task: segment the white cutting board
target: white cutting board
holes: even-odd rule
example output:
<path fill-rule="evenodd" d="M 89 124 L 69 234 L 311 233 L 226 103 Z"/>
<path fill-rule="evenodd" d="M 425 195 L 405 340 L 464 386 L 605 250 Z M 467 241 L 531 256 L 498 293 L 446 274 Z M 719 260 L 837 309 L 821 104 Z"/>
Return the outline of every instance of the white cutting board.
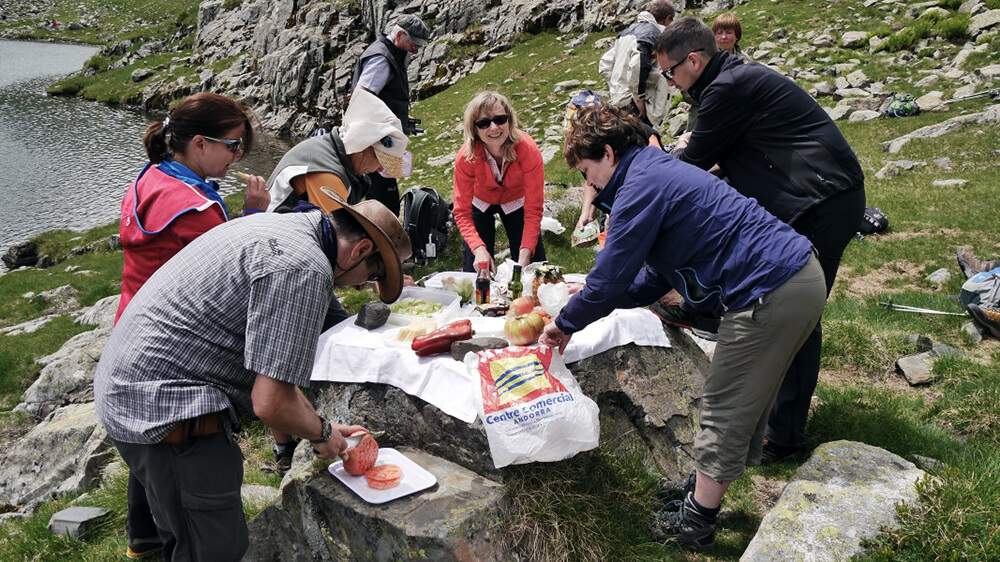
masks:
<path fill-rule="evenodd" d="M 437 483 L 436 477 L 400 452 L 392 448 L 380 448 L 376 465 L 392 464 L 397 466 L 401 469 L 402 475 L 399 484 L 392 488 L 385 490 L 374 489 L 368 486 L 365 476 L 352 476 L 343 469 L 343 461 L 338 461 L 330 465 L 328 469 L 332 475 L 365 501 L 372 504 L 382 504 L 429 488 Z"/>

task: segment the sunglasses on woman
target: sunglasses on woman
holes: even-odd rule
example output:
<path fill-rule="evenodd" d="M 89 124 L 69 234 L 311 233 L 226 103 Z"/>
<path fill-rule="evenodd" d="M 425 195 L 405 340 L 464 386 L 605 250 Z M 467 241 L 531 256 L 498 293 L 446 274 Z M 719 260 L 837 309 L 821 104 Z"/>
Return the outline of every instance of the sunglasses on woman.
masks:
<path fill-rule="evenodd" d="M 509 116 L 504 114 L 494 116 L 491 118 L 482 118 L 475 121 L 474 124 L 478 129 L 483 130 L 489 128 L 491 123 L 501 127 L 509 121 Z"/>
<path fill-rule="evenodd" d="M 232 153 L 235 154 L 241 152 L 243 139 L 223 139 L 202 135 L 205 139 L 211 142 L 222 144 Z"/>

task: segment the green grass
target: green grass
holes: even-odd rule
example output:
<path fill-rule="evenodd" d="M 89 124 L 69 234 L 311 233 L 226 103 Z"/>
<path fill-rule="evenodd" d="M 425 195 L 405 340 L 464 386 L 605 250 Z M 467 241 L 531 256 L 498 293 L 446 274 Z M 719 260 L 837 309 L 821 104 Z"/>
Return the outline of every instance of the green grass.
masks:
<path fill-rule="evenodd" d="M 0 31 L 12 31 L 16 38 L 24 39 L 95 44 L 103 44 L 126 37 L 130 33 L 138 33 L 147 37 L 166 37 L 173 33 L 176 26 L 190 26 L 196 23 L 199 0 L 180 0 L 169 2 L 158 0 L 55 0 L 51 9 L 36 19 L 0 22 Z M 68 24 L 92 17 L 96 19 L 95 25 L 78 30 L 68 30 Z M 42 21 L 54 19 L 62 25 L 59 30 L 40 29 L 37 24 Z M 141 20 L 144 24 L 136 27 L 136 22 Z M 133 31 L 137 27 L 141 27 L 142 31 Z"/>

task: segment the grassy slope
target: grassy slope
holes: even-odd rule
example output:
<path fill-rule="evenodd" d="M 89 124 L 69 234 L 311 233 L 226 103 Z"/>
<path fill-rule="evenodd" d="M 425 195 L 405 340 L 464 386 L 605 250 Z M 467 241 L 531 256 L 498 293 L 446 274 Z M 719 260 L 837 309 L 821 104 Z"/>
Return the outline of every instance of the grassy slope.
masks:
<path fill-rule="evenodd" d="M 982 256 L 1000 255 L 1000 230 L 984 204 L 1000 177 L 994 152 L 1000 140 L 997 128 L 972 128 L 939 139 L 913 142 L 893 157 L 881 152 L 878 144 L 927 124 L 982 107 L 982 102 L 970 102 L 948 112 L 841 126 L 865 168 L 869 202 L 885 209 L 892 221 L 893 234 L 852 243 L 845 256 L 841 278 L 826 312 L 824 371 L 809 429 L 813 444 L 835 439 L 857 439 L 905 455 L 919 454 L 943 460 L 944 466 L 933 471 L 939 483 L 922 485 L 923 505 L 901 511 L 903 527 L 876 540 L 864 557 L 877 560 L 987 559 L 1000 557 L 1000 500 L 995 484 L 1000 478 L 1000 345 L 990 340 L 974 348 L 961 338 L 961 319 L 888 313 L 876 305 L 890 295 L 897 302 L 957 311 L 954 295 L 960 284 L 952 255 L 956 244 L 969 244 Z M 732 487 L 716 553 L 702 557 L 652 543 L 643 528 L 655 479 L 644 466 L 636 448 L 606 440 L 599 450 L 569 462 L 513 468 L 508 477 L 512 511 L 502 526 L 516 522 L 522 548 L 540 557 L 580 560 L 736 560 L 750 540 L 770 500 L 795 470 L 794 462 L 765 469 L 753 468 Z M 511 95 L 523 121 L 541 145 L 545 128 L 559 123 L 567 94 L 552 92 L 554 83 L 567 79 L 596 79 L 595 35 L 569 55 L 554 34 L 525 37 L 508 58 L 503 55 L 454 87 L 416 105 L 413 113 L 423 119 L 429 134 L 412 143 L 421 172 L 413 180 L 450 194 L 450 166 L 428 167 L 425 159 L 455 152 L 462 137 L 455 129 L 465 103 L 479 90 L 491 86 Z M 108 528 L 81 546 L 47 538 L 44 524 L 54 509 L 69 500 L 49 505 L 25 522 L 6 525 L 0 539 L 0 559 L 20 559 L 37 553 L 36 559 L 60 559 L 72 552 L 76 558 L 97 560 L 121 549 L 121 483 L 87 497 L 86 503 L 111 507 L 117 515 Z M 27 271 L 0 277 L 0 324 L 9 324 L 38 312 L 17 297 L 29 287 L 47 288 L 62 283 L 58 269 L 81 260 L 111 260 L 86 266 L 102 273 L 95 285 L 115 282 L 117 253 L 76 257 L 51 271 Z M 762 1 L 739 7 L 747 32 L 743 42 L 749 46 L 767 38 L 764 31 L 780 26 L 791 32 L 830 25 L 823 1 L 782 1 L 780 10 Z M 894 358 L 913 349 L 905 336 L 919 332 L 967 350 L 971 358 L 938 360 L 939 382 L 924 390 L 911 390 L 892 373 Z M 942 171 L 931 165 L 882 181 L 873 176 L 886 160 L 905 158 L 926 160 L 949 155 L 955 171 Z M 52 326 L 65 334 L 40 333 L 35 340 L 3 341 L 3 349 L 25 348 L 24 358 L 40 355 L 74 329 L 66 323 Z M 593 258 L 588 252 L 571 250 L 563 237 L 545 236 L 554 261 L 584 271 Z M 876 29 L 876 15 L 852 1 L 838 3 L 846 29 Z M 853 58 L 868 61 L 866 53 L 819 49 L 802 54 L 799 66 L 832 64 Z M 20 379 L 3 382 L 7 408 L 34 375 L 21 358 Z M 555 183 L 576 181 L 558 156 L 546 167 L 548 181 Z M 258 460 L 266 454 L 267 438 L 258 427 L 248 440 L 247 452 Z M 948 267 L 955 279 L 939 290 L 922 280 L 938 267 Z M 869 76 L 909 76 L 919 69 L 887 67 L 863 64 Z M 454 240 L 448 255 L 434 263 L 434 269 L 455 269 L 459 247 Z M 933 179 L 954 177 L 971 180 L 963 188 L 932 188 Z M 259 471 L 248 472 L 248 481 L 275 482 Z M 985 53 L 973 63 L 996 62 L 997 53 Z M 937 42 L 932 44 L 952 56 L 958 47 Z M 576 220 L 571 209 L 562 219 L 567 226 Z M 94 290 L 94 297 L 109 292 L 108 285 Z M 562 196 L 557 187 L 549 195 Z M 359 303 L 365 295 L 351 295 Z"/>
<path fill-rule="evenodd" d="M 0 22 L 0 32 L 7 31 L 19 39 L 85 43 L 103 45 L 132 40 L 134 45 L 127 52 L 135 52 L 143 43 L 154 40 L 167 40 L 169 52 L 153 54 L 122 68 L 110 70 L 109 66 L 125 55 L 110 57 L 95 56 L 87 63 L 85 71 L 65 78 L 51 85 L 48 90 L 53 95 L 74 95 L 112 105 L 133 105 L 139 101 L 141 93 L 151 79 L 136 83 L 131 80 L 132 71 L 141 68 L 155 69 L 156 77 L 169 81 L 181 79 L 196 83 L 199 69 L 173 63 L 177 59 L 190 55 L 194 33 L 186 32 L 174 37 L 180 30 L 191 30 L 196 23 L 199 0 L 181 0 L 166 2 L 159 0 L 56 0 L 52 11 L 40 20 L 25 20 Z M 78 22 L 82 19 L 94 18 L 94 25 L 71 31 L 67 26 L 70 22 Z M 42 19 L 54 19 L 63 24 L 57 31 L 37 26 Z"/>

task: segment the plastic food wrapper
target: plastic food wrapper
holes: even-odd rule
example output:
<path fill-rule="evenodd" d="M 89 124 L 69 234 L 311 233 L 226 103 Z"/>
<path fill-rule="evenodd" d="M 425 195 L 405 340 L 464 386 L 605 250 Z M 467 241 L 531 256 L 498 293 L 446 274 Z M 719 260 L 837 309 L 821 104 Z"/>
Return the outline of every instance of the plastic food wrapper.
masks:
<path fill-rule="evenodd" d="M 540 227 L 542 231 L 546 231 L 558 235 L 563 233 L 566 229 L 558 220 L 552 217 L 542 216 Z"/>
<path fill-rule="evenodd" d="M 567 283 L 563 282 L 559 283 L 548 283 L 540 285 L 536 297 L 546 313 L 555 318 L 568 302 L 570 297 L 569 287 Z"/>
<path fill-rule="evenodd" d="M 596 242 L 600 233 L 600 225 L 595 221 L 591 221 L 584 226 L 583 228 L 574 230 L 571 238 L 572 245 L 576 247 L 588 245 Z"/>
<path fill-rule="evenodd" d="M 600 429 L 599 411 L 595 402 L 583 394 L 578 383 L 554 349 L 544 345 L 524 347 L 512 347 L 467 354 L 464 362 L 468 371 L 479 383 L 475 396 L 480 418 L 485 428 L 495 468 L 532 462 L 553 462 L 562 460 L 598 446 Z"/>

